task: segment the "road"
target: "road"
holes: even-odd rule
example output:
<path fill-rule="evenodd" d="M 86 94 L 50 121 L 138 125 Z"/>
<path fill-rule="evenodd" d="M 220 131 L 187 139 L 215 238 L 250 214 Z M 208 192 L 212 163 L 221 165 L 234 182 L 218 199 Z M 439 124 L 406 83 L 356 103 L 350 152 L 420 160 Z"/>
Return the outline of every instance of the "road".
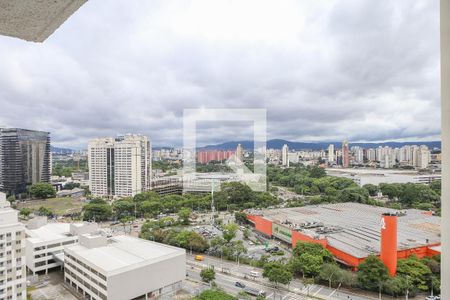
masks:
<path fill-rule="evenodd" d="M 225 291 L 231 294 L 236 295 L 243 291 L 243 289 L 235 286 L 235 283 L 238 281 L 242 283 L 247 287 L 265 291 L 268 299 L 280 299 L 285 300 L 304 299 L 308 299 L 308 298 L 284 291 L 281 291 L 274 294 L 274 290 L 261 283 L 241 278 L 236 278 L 235 276 L 229 275 L 225 273 L 221 273 L 217 272 L 215 281 L 217 285 Z M 193 266 L 187 270 L 188 278 L 187 280 L 192 280 L 197 282 L 201 282 L 200 272 L 202 269 L 201 267 Z M 207 288 L 205 285 L 205 288 L 201 288 L 201 290 Z"/>
<path fill-rule="evenodd" d="M 202 262 L 195 261 L 194 255 L 187 255 L 188 273 L 194 279 L 200 280 L 199 273 L 202 268 L 213 267 L 216 271 L 216 282 L 218 286 L 235 295 L 241 290 L 234 286 L 235 282 L 239 281 L 251 287 L 266 291 L 268 299 L 274 299 L 272 284 L 260 276 L 256 278 L 249 275 L 251 271 L 256 271 L 262 274 L 262 269 L 255 268 L 247 265 L 238 265 L 237 263 L 218 259 L 214 257 L 205 256 Z M 291 282 L 288 287 L 282 285 L 280 293 L 278 293 L 276 299 L 281 299 L 285 300 L 294 299 L 309 299 L 308 295 L 316 298 L 330 300 L 375 300 L 379 298 L 364 295 L 360 295 L 343 290 L 336 289 L 314 284 L 306 287 L 300 280 L 296 279 Z"/>

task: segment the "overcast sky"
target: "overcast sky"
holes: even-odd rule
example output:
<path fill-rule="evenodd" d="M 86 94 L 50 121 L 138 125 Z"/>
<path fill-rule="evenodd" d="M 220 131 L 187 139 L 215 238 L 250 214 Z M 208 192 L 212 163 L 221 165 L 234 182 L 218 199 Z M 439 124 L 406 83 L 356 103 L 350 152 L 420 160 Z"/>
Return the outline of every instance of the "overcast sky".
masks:
<path fill-rule="evenodd" d="M 181 1 L 93 0 L 85 4 L 42 45 L 0 35 L 0 125 L 50 131 L 54 146 L 85 148 L 88 139 L 122 133 L 142 133 L 148 135 L 155 145 L 182 145 L 182 117 L 184 108 L 267 108 L 267 138 L 282 138 L 294 141 L 337 141 L 436 140 L 440 136 L 439 0 L 302 1 L 225 0 Z M 247 138 L 248 130 L 208 124 L 205 143 Z"/>

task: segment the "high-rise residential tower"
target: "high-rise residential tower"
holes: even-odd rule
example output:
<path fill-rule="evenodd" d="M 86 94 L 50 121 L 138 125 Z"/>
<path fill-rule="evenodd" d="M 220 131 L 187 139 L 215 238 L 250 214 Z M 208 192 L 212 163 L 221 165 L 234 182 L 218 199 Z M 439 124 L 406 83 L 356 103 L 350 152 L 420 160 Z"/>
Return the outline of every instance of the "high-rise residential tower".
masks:
<path fill-rule="evenodd" d="M 419 148 L 417 151 L 416 167 L 423 169 L 427 168 L 430 161 L 430 152 L 427 146 L 423 145 L 419 147 Z"/>
<path fill-rule="evenodd" d="M 243 153 L 243 149 L 240 143 L 237 146 L 235 155 L 237 159 L 241 161 L 242 163 L 243 161 L 244 156 Z"/>
<path fill-rule="evenodd" d="M 26 286 L 26 274 L 25 251 L 25 240 L 24 225 L 18 221 L 18 212 L 10 207 L 10 203 L 6 199 L 6 195 L 0 192 L 0 265 L 2 269 L 0 284 L 0 294 L 2 299 L 27 299 Z"/>
<path fill-rule="evenodd" d="M 129 134 L 115 138 L 101 138 L 90 141 L 88 148 L 89 173 L 91 193 L 95 196 L 120 197 L 133 196 L 149 189 L 151 185 L 151 145 L 149 140 L 146 136 Z"/>
<path fill-rule="evenodd" d="M 333 164 L 335 161 L 335 157 L 334 144 L 330 144 L 328 147 L 328 162 L 329 164 Z"/>
<path fill-rule="evenodd" d="M 285 166 L 289 167 L 289 148 L 287 144 L 284 144 L 282 147 L 282 165 Z"/>
<path fill-rule="evenodd" d="M 37 131 L 14 128 L 0 128 L 0 190 L 9 194 L 18 194 L 26 191 L 27 186 L 35 183 L 44 182 L 49 182 L 51 170 L 50 161 L 50 137 L 48 132 Z"/>
<path fill-rule="evenodd" d="M 342 144 L 342 165 L 344 168 L 348 168 L 350 164 L 349 150 L 349 146 L 348 141 L 344 141 Z"/>

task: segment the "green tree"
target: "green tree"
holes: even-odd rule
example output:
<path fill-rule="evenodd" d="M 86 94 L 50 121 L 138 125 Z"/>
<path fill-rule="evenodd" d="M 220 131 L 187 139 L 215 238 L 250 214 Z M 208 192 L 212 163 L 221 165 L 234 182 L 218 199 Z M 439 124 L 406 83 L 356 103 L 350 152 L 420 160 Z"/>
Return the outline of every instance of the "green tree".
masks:
<path fill-rule="evenodd" d="M 145 192 L 137 194 L 133 197 L 133 199 L 135 202 L 152 201 L 158 201 L 161 199 L 160 195 L 155 192 L 151 191 L 152 192 Z"/>
<path fill-rule="evenodd" d="M 441 264 L 439 259 L 436 259 L 439 257 L 424 257 L 422 260 L 422 261 L 430 270 L 433 274 L 435 274 L 439 275 L 441 272 Z"/>
<path fill-rule="evenodd" d="M 324 262 L 331 262 L 333 261 L 333 257 L 331 253 L 321 245 L 316 243 L 306 242 L 298 242 L 294 248 L 293 251 L 293 255 L 294 257 L 298 257 L 306 253 L 314 256 L 318 256 L 321 257 Z"/>
<path fill-rule="evenodd" d="M 326 176 L 326 172 L 324 168 L 316 166 L 312 166 L 314 167 L 310 167 L 309 172 L 309 176 L 312 178 L 319 178 L 324 177 Z"/>
<path fill-rule="evenodd" d="M 397 276 L 407 276 L 411 284 L 416 287 L 420 290 L 424 291 L 428 290 L 428 283 L 432 274 L 431 271 L 426 264 L 415 256 L 411 256 L 406 259 L 399 259 L 397 267 Z"/>
<path fill-rule="evenodd" d="M 237 236 L 236 235 L 236 234 L 239 228 L 240 227 L 236 224 L 234 223 L 230 223 L 223 226 L 223 237 L 228 243 Z"/>
<path fill-rule="evenodd" d="M 407 289 L 407 282 L 405 277 L 403 276 L 397 276 L 395 277 L 391 277 L 386 280 L 383 285 L 382 288 L 385 293 L 394 297 L 396 297 L 404 295 Z"/>
<path fill-rule="evenodd" d="M 292 274 L 287 267 L 283 264 L 279 262 L 269 262 L 271 263 L 266 263 L 263 270 L 263 277 L 267 278 L 270 282 L 277 284 L 281 283 L 282 284 L 289 284 L 292 279 Z"/>
<path fill-rule="evenodd" d="M 399 197 L 402 191 L 402 187 L 401 184 L 396 183 L 392 184 L 385 183 L 381 183 L 379 186 L 379 188 L 383 195 L 387 196 L 390 200 L 393 200 Z"/>
<path fill-rule="evenodd" d="M 201 280 L 207 283 L 210 283 L 215 280 L 215 273 L 214 269 L 210 268 L 205 268 L 207 269 L 202 269 L 200 273 Z"/>
<path fill-rule="evenodd" d="M 249 186 L 246 185 L 238 182 L 231 182 L 229 183 L 224 183 L 221 188 L 222 190 L 226 195 L 229 201 L 229 203 L 237 203 L 235 204 L 244 203 L 246 202 L 250 199 L 252 199 L 254 194 Z"/>
<path fill-rule="evenodd" d="M 124 199 L 122 200 L 118 200 L 113 202 L 112 207 L 114 213 L 118 219 L 128 216 L 134 215 L 135 205 L 131 200 L 132 199 Z"/>
<path fill-rule="evenodd" d="M 199 234 L 193 231 L 185 230 L 168 230 L 164 235 L 163 243 L 180 247 L 190 250 L 198 252 L 204 252 L 209 246 L 207 241 Z M 154 231 L 151 232 L 154 234 Z"/>
<path fill-rule="evenodd" d="M 319 277 L 322 281 L 327 281 L 329 284 L 330 289 L 332 285 L 336 283 L 342 283 L 343 281 L 342 270 L 337 264 L 333 263 L 325 263 L 327 264 L 323 264 L 320 270 Z"/>
<path fill-rule="evenodd" d="M 67 183 L 63 186 L 64 191 L 65 190 L 71 190 L 75 188 L 80 188 L 80 183 L 70 182 L 69 182 Z"/>
<path fill-rule="evenodd" d="M 22 208 L 19 213 L 21 216 L 28 217 L 32 212 L 32 210 L 28 208 Z"/>
<path fill-rule="evenodd" d="M 240 241 L 235 241 L 231 242 L 231 247 L 233 255 L 236 259 L 239 264 L 239 262 L 240 256 L 245 253 L 247 253 L 247 248 L 244 247 L 243 241 L 239 240 Z"/>
<path fill-rule="evenodd" d="M 441 195 L 441 180 L 435 180 L 431 182 L 430 187 L 436 194 Z"/>
<path fill-rule="evenodd" d="M 158 201 L 144 200 L 146 201 L 141 202 L 139 206 L 138 210 L 140 214 L 146 216 L 146 215 L 154 217 L 161 213 L 162 211 L 162 204 Z"/>
<path fill-rule="evenodd" d="M 234 213 L 236 223 L 241 224 L 246 224 L 247 222 L 247 214 L 244 212 L 235 212 L 235 215 Z"/>
<path fill-rule="evenodd" d="M 428 202 L 435 203 L 440 201 L 440 196 L 429 187 L 431 186 L 420 184 L 407 183 L 402 185 L 402 189 L 398 197 L 400 202 L 410 207 L 415 203 L 421 203 Z"/>
<path fill-rule="evenodd" d="M 304 253 L 299 256 L 294 258 L 293 259 L 293 267 L 295 268 L 295 272 L 297 273 L 301 273 L 304 275 L 302 276 L 307 276 L 314 277 L 318 275 L 320 271 L 323 264 L 323 259 L 321 256 L 308 253 Z"/>
<path fill-rule="evenodd" d="M 105 221 L 111 218 L 112 214 L 112 209 L 110 205 L 105 203 L 106 204 L 97 203 L 101 201 L 96 200 L 94 203 L 92 201 L 88 204 L 83 207 L 83 219 L 87 221 Z"/>
<path fill-rule="evenodd" d="M 362 288 L 374 291 L 378 291 L 386 282 L 389 278 L 388 270 L 382 261 L 376 256 L 370 254 L 358 267 L 357 276 L 359 284 Z"/>
<path fill-rule="evenodd" d="M 199 295 L 193 298 L 193 300 L 235 300 L 236 298 L 228 294 L 223 291 L 219 290 L 205 290 Z"/>
<path fill-rule="evenodd" d="M 362 188 L 366 189 L 370 196 L 374 197 L 375 195 L 376 197 L 379 190 L 378 186 L 377 186 L 373 184 L 366 184 L 362 186 L 364 187 Z"/>
<path fill-rule="evenodd" d="M 279 283 L 284 284 L 289 284 L 292 279 L 293 275 L 287 266 L 279 262 L 269 262 L 271 263 L 266 263 L 264 266 L 263 273 L 263 277 L 267 278 L 270 282 L 275 283 L 276 289 L 277 291 L 278 289 L 278 285 Z"/>
<path fill-rule="evenodd" d="M 363 188 L 357 187 L 349 187 L 342 190 L 338 193 L 337 200 L 340 202 L 351 202 L 366 203 L 369 199 L 369 194 L 367 190 Z"/>
<path fill-rule="evenodd" d="M 39 208 L 37 212 L 38 215 L 43 216 L 52 216 L 53 214 L 53 212 L 49 209 L 43 206 L 39 207 Z"/>
<path fill-rule="evenodd" d="M 180 222 L 184 225 L 189 225 L 190 221 L 191 213 L 192 215 L 192 210 L 189 208 L 183 208 L 178 211 L 178 215 Z"/>
<path fill-rule="evenodd" d="M 29 188 L 29 192 L 33 198 L 40 198 L 42 199 L 45 198 L 53 198 L 56 196 L 56 192 L 52 185 L 48 183 L 38 183 L 31 185 Z"/>

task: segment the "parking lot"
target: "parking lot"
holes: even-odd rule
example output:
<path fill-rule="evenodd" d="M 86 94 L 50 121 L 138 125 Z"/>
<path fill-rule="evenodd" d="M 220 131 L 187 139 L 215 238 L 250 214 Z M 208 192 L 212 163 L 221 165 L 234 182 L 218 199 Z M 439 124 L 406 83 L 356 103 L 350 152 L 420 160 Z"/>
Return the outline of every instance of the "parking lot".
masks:
<path fill-rule="evenodd" d="M 242 258 L 257 260 L 264 256 L 268 257 L 268 261 L 276 261 L 290 258 L 291 254 L 290 245 L 284 245 L 279 241 L 266 238 L 252 230 L 252 228 L 248 226 L 239 226 L 239 229 L 236 233 L 235 241 L 242 241 L 243 245 L 247 252 L 247 253 L 241 255 Z M 217 237 L 222 237 L 222 226 L 217 224 L 212 226 L 212 224 L 210 215 L 206 215 L 202 216 L 199 216 L 198 220 L 202 220 L 189 228 L 198 233 L 209 241 Z M 220 213 L 219 218 L 223 224 L 234 222 L 234 215 L 226 213 Z M 220 256 L 220 254 L 213 252 L 208 253 L 215 256 Z"/>
<path fill-rule="evenodd" d="M 77 298 L 68 290 L 64 287 L 63 282 L 63 274 L 60 270 L 55 270 L 46 275 L 41 275 L 36 283 L 30 284 L 28 290 L 32 300 L 46 300 L 50 299 L 57 300 L 77 300 Z"/>

